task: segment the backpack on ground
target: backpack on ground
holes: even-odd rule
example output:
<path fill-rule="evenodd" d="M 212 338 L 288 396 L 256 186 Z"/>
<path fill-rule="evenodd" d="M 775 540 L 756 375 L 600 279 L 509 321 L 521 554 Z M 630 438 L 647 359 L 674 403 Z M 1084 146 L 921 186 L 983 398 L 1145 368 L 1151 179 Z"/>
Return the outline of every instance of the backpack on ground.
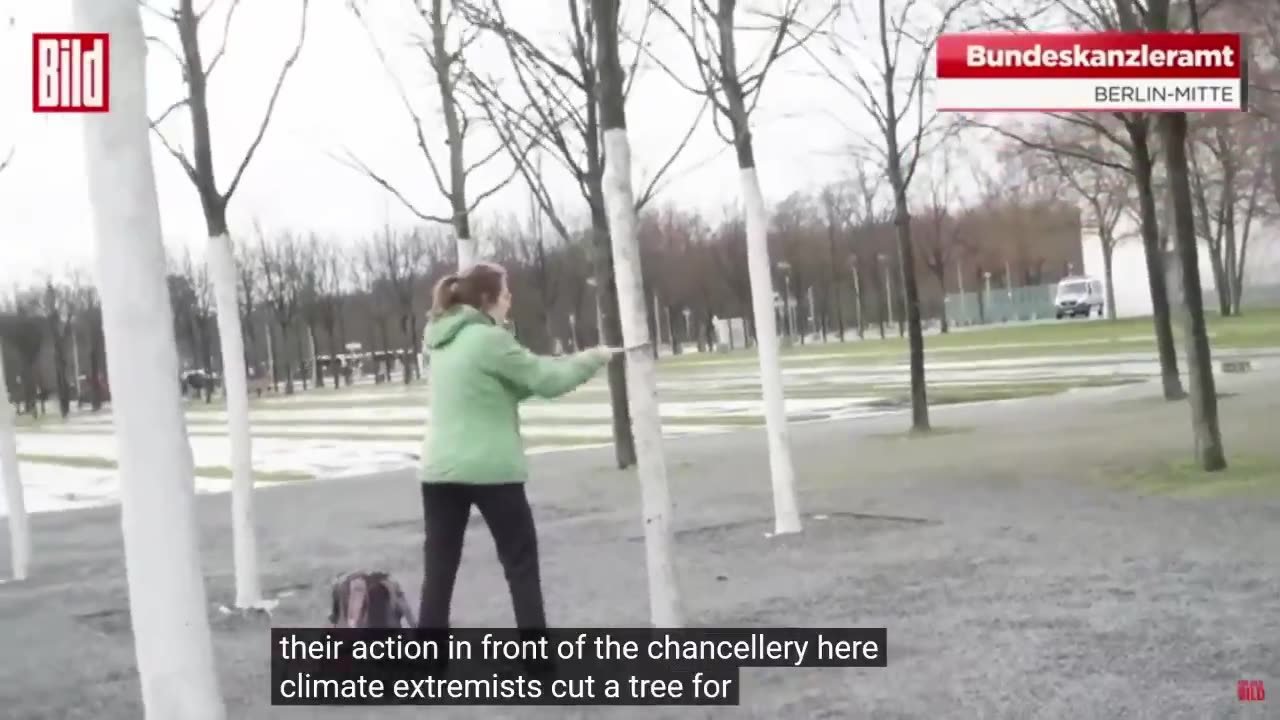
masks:
<path fill-rule="evenodd" d="M 330 628 L 391 628 L 414 627 L 415 623 L 413 613 L 399 584 L 385 572 L 353 572 L 339 578 L 332 587 L 332 607 L 329 619 Z"/>

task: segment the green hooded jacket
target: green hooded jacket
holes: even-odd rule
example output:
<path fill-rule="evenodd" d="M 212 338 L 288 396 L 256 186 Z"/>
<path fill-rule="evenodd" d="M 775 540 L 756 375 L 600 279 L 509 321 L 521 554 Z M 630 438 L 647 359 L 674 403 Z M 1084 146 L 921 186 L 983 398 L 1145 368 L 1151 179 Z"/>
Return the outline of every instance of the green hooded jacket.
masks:
<path fill-rule="evenodd" d="M 460 304 L 429 323 L 424 333 L 424 343 L 429 359 L 430 418 L 424 446 L 421 482 L 484 484 L 523 482 L 528 478 L 517 403 L 530 397 L 554 398 L 565 394 L 589 380 L 608 360 L 583 353 L 561 358 L 537 356 L 521 345 L 509 331 L 496 325 L 488 315 L 470 305 Z"/>

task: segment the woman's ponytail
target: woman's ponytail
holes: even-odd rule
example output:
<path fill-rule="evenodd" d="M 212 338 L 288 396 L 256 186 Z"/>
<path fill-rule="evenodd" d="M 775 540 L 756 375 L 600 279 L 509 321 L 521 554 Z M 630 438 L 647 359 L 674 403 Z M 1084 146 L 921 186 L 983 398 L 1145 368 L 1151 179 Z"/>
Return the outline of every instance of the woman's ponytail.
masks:
<path fill-rule="evenodd" d="M 438 317 L 446 312 L 458 302 L 458 288 L 459 276 L 455 274 L 448 274 L 436 283 L 433 293 L 433 303 L 431 312 L 434 317 Z"/>
<path fill-rule="evenodd" d="M 499 265 L 488 262 L 479 262 L 471 266 L 461 273 L 448 274 L 437 282 L 433 291 L 431 316 L 437 318 L 460 304 L 470 305 L 483 311 L 501 295 L 505 280 L 505 270 Z"/>

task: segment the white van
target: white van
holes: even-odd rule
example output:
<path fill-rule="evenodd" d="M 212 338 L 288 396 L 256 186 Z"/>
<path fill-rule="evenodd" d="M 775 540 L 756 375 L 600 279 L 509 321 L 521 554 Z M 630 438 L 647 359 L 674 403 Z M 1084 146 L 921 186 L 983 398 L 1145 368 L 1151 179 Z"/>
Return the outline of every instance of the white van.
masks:
<path fill-rule="evenodd" d="M 1105 288 L 1101 280 L 1085 276 L 1066 277 L 1058 283 L 1055 300 L 1056 316 L 1059 320 L 1065 317 L 1088 317 L 1096 311 L 1098 317 L 1103 317 L 1105 304 Z"/>

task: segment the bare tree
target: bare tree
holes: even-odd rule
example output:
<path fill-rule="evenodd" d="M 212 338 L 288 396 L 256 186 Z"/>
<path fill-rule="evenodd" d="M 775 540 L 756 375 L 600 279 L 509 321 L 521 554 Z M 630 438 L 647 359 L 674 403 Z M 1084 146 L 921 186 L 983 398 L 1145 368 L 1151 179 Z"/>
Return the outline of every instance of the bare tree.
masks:
<path fill-rule="evenodd" d="M 415 303 L 416 293 L 427 273 L 428 239 L 426 233 L 419 230 L 407 232 L 394 232 L 388 228 L 375 239 L 371 247 L 371 254 L 366 259 L 371 262 L 383 287 L 395 309 L 401 334 L 408 339 L 408 346 L 401 351 L 404 384 L 409 384 L 420 375 L 418 360 L 421 350 L 421 338 L 418 331 L 418 314 Z M 387 370 L 390 376 L 391 370 L 390 363 Z"/>
<path fill-rule="evenodd" d="M 625 111 L 624 72 L 619 56 L 619 0 L 592 0 L 591 5 L 598 24 L 595 50 L 600 75 L 599 111 L 606 158 L 603 181 L 613 253 L 615 258 L 623 334 L 629 368 L 631 409 L 638 437 L 638 474 L 640 479 L 650 602 L 651 622 L 654 627 L 679 627 L 683 622 L 672 552 L 671 507 L 657 395 L 656 362 L 646 348 L 646 341 L 657 344 L 658 336 L 649 334 L 644 322 L 645 306 L 636 228 L 636 209 L 631 184 L 630 146 L 627 134 Z"/>
<path fill-rule="evenodd" d="M 178 60 L 187 93 L 151 120 L 151 128 L 190 180 L 201 202 L 208 237 L 207 260 L 214 284 L 231 449 L 232 483 L 233 551 L 236 581 L 236 607 L 249 609 L 269 607 L 262 594 L 253 515 L 253 484 L 251 438 L 249 430 L 247 376 L 244 359 L 244 342 L 237 299 L 235 263 L 227 221 L 227 207 L 264 137 L 286 79 L 300 55 L 306 33 L 309 0 L 300 0 L 301 16 L 297 40 L 278 73 L 255 136 L 246 149 L 224 191 L 219 189 L 215 174 L 208 91 L 208 81 L 225 53 L 230 30 L 240 0 L 230 0 L 224 17 L 220 47 L 206 63 L 200 44 L 200 26 L 213 6 L 212 2 L 197 13 L 193 0 L 178 0 L 177 9 L 166 13 L 144 6 L 176 29 L 181 53 L 155 35 L 146 38 Z M 190 119 L 192 149 L 189 153 L 171 141 L 161 128 L 168 116 L 185 107 Z"/>
<path fill-rule="evenodd" d="M 851 206 L 853 201 L 847 184 L 837 184 L 833 183 L 823 188 L 821 195 L 821 201 L 826 222 L 830 255 L 828 269 L 830 275 L 828 286 L 830 292 L 834 297 L 828 302 L 834 309 L 839 340 L 845 342 L 845 323 L 840 292 L 840 277 L 848 268 L 845 257 L 838 249 L 838 238 L 847 233 L 850 217 L 853 211 Z"/>
<path fill-rule="evenodd" d="M 91 114 L 83 121 L 88 190 L 91 207 L 97 279 L 100 285 L 108 361 L 115 386 L 113 416 L 121 501 L 120 512 L 128 591 L 128 614 L 141 692 L 142 717 L 149 719 L 224 720 L 227 714 L 218 683 L 197 528 L 193 466 L 182 405 L 174 379 L 179 369 L 165 289 L 165 262 L 155 177 L 146 127 L 146 49 L 137 0 L 77 0 L 73 4 L 75 25 L 111 34 L 111 112 Z"/>
<path fill-rule="evenodd" d="M 97 287 L 86 282 L 78 288 L 77 305 L 80 309 L 80 316 L 88 332 L 89 344 L 88 354 L 89 368 L 86 382 L 89 392 L 89 401 L 92 411 L 98 412 L 106 400 L 107 383 L 101 308 Z"/>
<path fill-rule="evenodd" d="M 5 370 L 5 343 L 3 333 L 0 333 L 0 477 L 3 481 L 6 501 L 6 521 L 9 529 L 10 559 L 10 571 L 14 580 L 21 581 L 27 579 L 31 555 L 31 548 L 29 519 L 25 504 L 23 486 L 21 481 L 16 442 L 16 422 L 8 387 L 8 376 Z"/>
<path fill-rule="evenodd" d="M 1186 112 L 1163 113 L 1159 120 L 1159 129 L 1163 140 L 1173 211 L 1173 227 L 1180 270 L 1185 313 L 1184 317 L 1192 420 L 1196 460 L 1204 471 L 1222 471 L 1227 465 L 1218 418 L 1217 396 L 1203 307 L 1188 155 L 1188 122 Z M 1171 30 L 1169 0 L 1148 0 L 1145 16 L 1148 30 L 1157 32 Z M 1129 26 L 1137 23 L 1132 0 L 1116 0 L 1118 10 Z M 1194 0 L 1190 1 L 1191 28 L 1199 32 L 1199 17 Z"/>
<path fill-rule="evenodd" d="M 4 333 L 0 327 L 0 478 L 3 482 L 7 509 L 7 524 L 9 529 L 11 574 L 15 580 L 21 581 L 27 578 L 31 555 L 30 528 L 17 454 L 16 435 L 16 422 L 10 397 L 4 360 L 5 348 Z M 16 149 L 10 148 L 0 161 L 0 174 L 8 167 Z M 14 22 L 9 18 L 10 25 Z"/>
<path fill-rule="evenodd" d="M 876 0 L 876 14 L 869 22 L 860 17 L 855 2 L 840 3 L 840 19 L 848 19 L 856 27 L 875 26 L 874 39 L 860 38 L 839 22 L 823 35 L 829 40 L 831 61 L 824 60 L 811 48 L 805 48 L 829 79 L 856 102 L 875 123 L 880 135 L 872 148 L 886 174 L 892 189 L 899 269 L 909 346 L 913 430 L 926 431 L 930 429 L 924 361 L 924 346 L 909 202 L 909 191 L 921 158 L 938 139 L 938 115 L 926 111 L 928 72 L 935 42 L 967 0 L 944 0 L 943 4 L 931 7 L 916 0 L 900 0 L 894 8 L 885 0 Z M 868 44 L 874 47 L 874 59 L 868 59 L 863 48 Z"/>
<path fill-rule="evenodd" d="M 364 27 L 370 42 L 395 86 L 403 108 L 413 124 L 418 150 L 425 161 L 436 189 L 449 202 L 450 214 L 446 216 L 429 212 L 391 181 L 348 152 L 342 162 L 359 171 L 398 200 L 422 221 L 452 225 L 456 240 L 458 269 L 471 265 L 477 254 L 477 246 L 472 237 L 471 215 L 482 202 L 506 185 L 516 174 L 515 166 L 498 182 L 468 199 L 467 184 L 473 172 L 489 165 L 505 151 L 500 141 L 468 164 L 466 148 L 471 133 L 484 116 L 463 104 L 464 96 L 457 88 L 465 79 L 465 55 L 480 33 L 474 28 L 465 26 L 457 2 L 441 0 L 411 0 L 412 10 L 427 30 L 413 33 L 414 47 L 428 67 L 437 89 L 440 115 L 444 122 L 448 161 L 447 172 L 441 172 L 422 114 L 410 99 L 410 94 L 393 71 L 387 54 L 376 38 L 367 18 L 368 0 L 349 0 L 348 5 Z"/>
<path fill-rule="evenodd" d="M 949 329 L 945 299 L 947 295 L 946 276 L 966 244 L 963 228 L 963 219 L 955 212 L 953 198 L 952 153 L 945 148 L 940 151 L 942 161 L 939 171 L 931 174 L 928 190 L 928 201 L 924 214 L 924 236 L 921 243 L 924 263 L 934 276 L 944 299 L 941 311 L 941 332 L 947 333 Z"/>
<path fill-rule="evenodd" d="M 325 331 L 329 349 L 329 363 L 334 389 L 340 388 L 344 367 L 340 358 L 345 340 L 340 335 L 340 321 L 346 298 L 343 278 L 344 254 L 337 245 L 327 242 L 315 242 L 311 251 L 315 254 L 313 269 L 315 274 L 313 308 L 316 324 Z M 320 366 L 317 362 L 317 388 L 323 385 Z"/>
<path fill-rule="evenodd" d="M 780 57 L 802 45 L 810 32 L 794 38 L 793 27 L 804 4 L 799 0 L 787 0 L 777 13 L 751 13 L 754 22 L 763 24 L 767 41 L 762 55 L 754 61 L 740 62 L 736 34 L 761 27 L 741 26 L 736 19 L 737 0 L 718 0 L 714 9 L 709 2 L 690 2 L 688 17 L 677 17 L 664 3 L 651 0 L 651 4 L 683 38 L 692 56 L 698 80 L 689 84 L 654 55 L 650 54 L 680 86 L 712 103 L 714 126 L 721 139 L 734 148 L 741 179 L 745 216 L 748 271 L 751 291 L 753 324 L 758 347 L 773 489 L 775 528 L 777 534 L 800 532 L 801 522 L 795 491 L 794 468 L 791 456 L 774 307 L 774 290 L 767 236 L 768 220 L 756 164 L 750 118 L 771 69 Z"/>
<path fill-rule="evenodd" d="M 1158 156 L 1153 137 L 1155 118 L 1151 113 L 1045 113 L 1051 120 L 1064 126 L 1084 129 L 1089 140 L 1082 147 L 1041 139 L 1042 131 L 1020 131 L 967 118 L 966 124 L 986 128 L 1035 150 L 1061 154 L 1131 174 L 1138 194 L 1140 227 L 1153 311 L 1153 323 L 1165 400 L 1173 401 L 1186 398 L 1178 370 L 1178 362 L 1173 333 L 1167 278 L 1156 198 L 1155 170 Z M 1095 31 L 1140 32 L 1136 14 L 1119 11 L 1119 5 L 1127 6 L 1128 0 L 1054 0 L 1049 4 L 1062 12 L 1074 27 Z M 1019 17 L 1004 16 L 998 24 L 1010 25 L 1020 30 L 1033 30 L 1033 15 Z"/>
<path fill-rule="evenodd" d="M 277 359 L 287 346 L 298 316 L 300 303 L 298 278 L 299 240 L 286 232 L 269 241 L 259 228 L 257 232 L 259 241 L 258 255 L 262 285 L 261 294 L 272 316 L 280 330 L 282 343 L 276 353 Z M 286 359 L 284 363 L 285 395 L 294 394 L 294 372 L 292 363 Z"/>
<path fill-rule="evenodd" d="M 1118 245 L 1127 238 L 1118 232 L 1119 221 L 1132 206 L 1132 175 L 1113 167 L 1085 160 L 1073 155 L 1058 153 L 1020 153 L 1024 162 L 1030 163 L 1029 169 L 1045 175 L 1060 178 L 1065 189 L 1084 203 L 1088 209 L 1089 224 L 1096 230 L 1103 262 L 1107 317 L 1113 321 L 1117 318 L 1114 275 L 1114 253 Z"/>
<path fill-rule="evenodd" d="M 1223 114 L 1201 118 L 1191 130 L 1188 157 L 1191 169 L 1190 177 L 1196 215 L 1197 235 L 1207 243 L 1218 296 L 1220 313 L 1225 316 L 1239 313 L 1239 304 L 1243 291 L 1245 262 L 1251 233 L 1270 207 L 1266 190 L 1265 126 L 1261 117 L 1249 113 L 1227 117 Z"/>
<path fill-rule="evenodd" d="M 52 348 L 54 383 L 61 415 L 64 419 L 70 414 L 71 388 L 67 377 L 68 353 L 68 344 L 72 322 L 72 301 L 70 289 L 63 284 L 55 284 L 51 278 L 46 281 L 42 299 L 42 309 L 48 335 Z"/>
<path fill-rule="evenodd" d="M 196 263 L 189 249 L 184 249 L 181 263 L 176 269 L 183 286 L 180 290 L 184 296 L 174 304 L 177 325 L 185 328 L 195 366 L 207 374 L 205 383 L 201 386 L 207 403 L 211 403 L 214 387 L 212 380 L 214 347 L 210 332 L 210 325 L 216 323 L 215 300 L 212 282 L 207 267 Z M 171 295 L 175 288 L 171 287 Z"/>
<path fill-rule="evenodd" d="M 467 90 L 499 136 L 545 216 L 562 240 L 569 243 L 576 235 L 569 226 L 568 213 L 555 202 L 536 159 L 548 157 L 568 173 L 589 211 L 593 268 L 603 343 L 615 347 L 623 343 L 613 256 L 603 186 L 605 157 L 598 99 L 600 79 L 598 63 L 593 51 L 598 29 L 594 5 L 576 0 L 565 0 L 567 23 L 564 54 L 545 48 L 508 21 L 500 1 L 477 0 L 464 6 L 471 23 L 501 40 L 507 57 L 510 82 L 506 85 L 477 69 L 468 73 Z M 616 463 L 622 469 L 637 462 L 628 406 L 625 358 L 616 356 L 608 366 Z M 654 196 L 696 127 L 697 117 L 688 130 L 634 198 L 637 212 Z M 636 78 L 645 37 L 643 29 L 625 75 L 624 100 Z M 643 28 L 648 28 L 649 15 L 646 11 Z"/>
<path fill-rule="evenodd" d="M 394 371 L 394 356 L 391 349 L 387 326 L 390 319 L 397 311 L 397 303 L 389 289 L 389 283 L 386 278 L 386 266 L 381 257 L 381 247 L 392 234 L 390 227 L 384 229 L 383 234 L 370 238 L 361 248 L 361 260 L 356 266 L 358 273 L 356 283 L 364 292 L 364 304 L 369 321 L 368 328 L 370 334 L 368 347 L 375 366 L 375 382 L 389 381 Z M 381 352 L 375 349 L 380 346 Z"/>

